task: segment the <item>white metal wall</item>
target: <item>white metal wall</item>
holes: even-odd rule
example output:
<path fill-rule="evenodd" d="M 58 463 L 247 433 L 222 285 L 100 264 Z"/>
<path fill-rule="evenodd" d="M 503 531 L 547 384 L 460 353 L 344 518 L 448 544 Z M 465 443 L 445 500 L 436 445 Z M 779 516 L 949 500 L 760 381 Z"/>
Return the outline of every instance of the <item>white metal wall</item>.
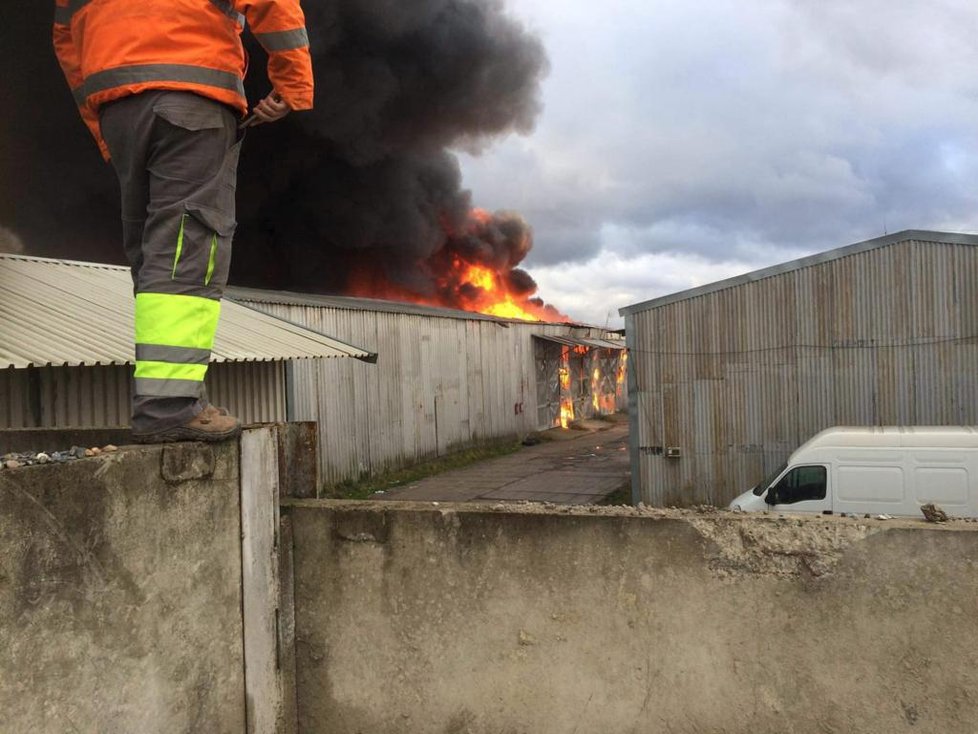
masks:
<path fill-rule="evenodd" d="M 50 367 L 0 370 L 0 428 L 116 427 L 128 425 L 130 412 L 131 366 L 86 366 L 82 367 Z M 209 368 L 207 382 L 210 400 L 215 404 L 224 406 L 245 422 L 268 422 L 286 420 L 285 364 L 281 362 L 242 362 L 238 363 L 216 363 Z"/>
<path fill-rule="evenodd" d="M 632 400 L 632 461 L 640 500 L 656 505 L 724 504 L 762 478 L 814 433 L 833 425 L 978 425 L 978 246 L 906 241 L 631 314 L 626 318 Z M 681 459 L 667 459 L 660 452 L 670 446 L 681 447 Z"/>

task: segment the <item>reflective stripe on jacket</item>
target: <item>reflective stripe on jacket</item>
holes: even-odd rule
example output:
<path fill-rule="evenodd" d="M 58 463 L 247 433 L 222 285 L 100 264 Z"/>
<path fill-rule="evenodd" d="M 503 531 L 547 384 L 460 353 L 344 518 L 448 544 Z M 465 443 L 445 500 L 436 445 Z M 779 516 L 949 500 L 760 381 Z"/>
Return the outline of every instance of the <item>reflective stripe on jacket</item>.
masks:
<path fill-rule="evenodd" d="M 313 108 L 313 78 L 308 38 L 299 0 L 88 0 L 55 0 L 54 41 L 55 51 L 81 113 L 107 160 L 109 155 L 98 127 L 98 107 L 107 102 L 150 89 L 168 89 L 194 92 L 227 104 L 244 114 L 248 109 L 242 84 L 247 64 L 240 37 L 245 22 L 268 53 L 268 75 L 276 92 L 294 111 Z"/>

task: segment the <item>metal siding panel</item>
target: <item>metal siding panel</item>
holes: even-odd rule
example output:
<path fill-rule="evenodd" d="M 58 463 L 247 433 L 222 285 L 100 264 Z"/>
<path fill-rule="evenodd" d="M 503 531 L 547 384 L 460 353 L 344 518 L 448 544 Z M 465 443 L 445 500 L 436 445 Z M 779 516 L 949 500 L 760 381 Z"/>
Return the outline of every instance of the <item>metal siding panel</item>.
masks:
<path fill-rule="evenodd" d="M 473 438 L 472 434 L 467 384 L 468 364 L 471 357 L 466 350 L 466 322 L 457 320 L 453 325 L 453 343 L 456 357 L 450 361 L 454 369 L 453 379 L 456 383 L 456 394 L 458 405 L 458 440 L 460 444 L 470 444 Z"/>
<path fill-rule="evenodd" d="M 486 371 L 483 353 L 483 331 L 487 328 L 484 322 L 469 322 L 467 332 L 467 352 L 474 357 L 470 365 L 468 376 L 469 383 L 468 392 L 470 407 L 470 419 L 472 427 L 472 435 L 474 440 L 484 440 L 489 434 L 486 415 L 486 405 L 484 384 L 486 379 Z"/>
<path fill-rule="evenodd" d="M 30 404 L 28 390 L 29 379 L 28 370 L 16 370 L 12 368 L 0 370 L 0 428 L 29 428 L 36 427 Z"/>
<path fill-rule="evenodd" d="M 44 367 L 19 370 L 7 369 L 0 372 L 0 395 L 4 399 L 0 408 L 0 428 L 116 427 L 129 425 L 129 385 L 131 368 L 124 366 L 97 366 L 93 367 Z M 35 416 L 35 408 L 40 412 Z"/>
<path fill-rule="evenodd" d="M 285 364 L 280 362 L 252 362 L 248 363 L 219 363 L 210 365 L 206 380 L 209 400 L 216 405 L 224 406 L 244 423 L 285 421 Z"/>
<path fill-rule="evenodd" d="M 369 474 L 371 463 L 369 440 L 369 427 L 371 410 L 369 382 L 370 376 L 365 368 L 371 366 L 363 363 L 353 364 L 353 360 L 347 360 L 350 364 L 350 375 L 353 398 L 352 409 L 353 409 L 352 424 L 355 428 L 352 432 L 355 470 L 358 475 Z M 363 342 L 375 339 L 371 326 L 374 321 L 374 315 L 367 312 L 356 312 L 351 315 L 351 337 Z"/>
<path fill-rule="evenodd" d="M 401 440 L 405 417 L 400 408 L 402 404 L 402 393 L 405 387 L 399 376 L 400 372 L 401 354 L 397 348 L 400 316 L 391 314 L 378 315 L 379 323 L 383 325 L 379 330 L 378 353 L 384 362 L 383 370 L 376 373 L 375 378 L 380 382 L 379 387 L 381 402 L 373 418 L 377 433 L 381 438 L 380 451 L 374 453 L 375 464 L 372 468 L 376 471 L 382 471 L 401 465 L 405 460 Z"/>
<path fill-rule="evenodd" d="M 440 321 L 437 332 L 438 340 L 436 365 L 439 371 L 440 397 L 436 412 L 436 420 L 438 428 L 437 449 L 440 456 L 455 448 L 468 443 L 467 427 L 462 417 L 461 379 L 459 369 L 459 362 L 464 361 L 464 353 L 459 350 L 459 322 L 447 320 Z M 448 355 L 456 355 L 454 359 Z"/>

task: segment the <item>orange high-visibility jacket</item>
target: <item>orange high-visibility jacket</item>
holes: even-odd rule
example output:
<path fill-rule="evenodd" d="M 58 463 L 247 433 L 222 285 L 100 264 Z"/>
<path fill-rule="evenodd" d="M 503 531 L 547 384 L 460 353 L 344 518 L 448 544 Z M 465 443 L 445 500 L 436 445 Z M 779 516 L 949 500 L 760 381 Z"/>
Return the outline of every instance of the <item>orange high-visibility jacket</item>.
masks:
<path fill-rule="evenodd" d="M 245 22 L 269 55 L 268 74 L 275 91 L 294 111 L 313 108 L 313 75 L 304 15 L 297 0 L 55 0 L 54 44 L 58 59 L 83 117 L 107 160 L 108 152 L 99 130 L 97 109 L 106 102 L 151 89 L 190 91 L 232 106 L 244 114 L 248 110 L 242 82 L 246 71 L 246 58 L 240 38 Z"/>

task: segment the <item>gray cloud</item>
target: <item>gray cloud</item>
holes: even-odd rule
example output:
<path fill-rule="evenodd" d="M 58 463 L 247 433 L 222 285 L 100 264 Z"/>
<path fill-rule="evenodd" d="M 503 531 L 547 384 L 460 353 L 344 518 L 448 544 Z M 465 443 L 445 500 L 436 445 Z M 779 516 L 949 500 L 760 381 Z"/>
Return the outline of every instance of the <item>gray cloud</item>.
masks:
<path fill-rule="evenodd" d="M 534 227 L 536 246 L 528 261 L 530 267 L 588 261 L 603 250 L 634 259 L 645 253 L 684 253 L 712 262 L 733 261 L 756 267 L 899 229 L 921 227 L 972 228 L 973 182 L 978 174 L 978 74 L 978 14 L 968 2 L 909 0 L 905 3 L 774 0 L 752 3 L 618 0 L 597 11 L 582 0 L 511 0 L 512 9 L 541 31 L 552 62 L 552 76 L 545 84 L 545 111 L 532 138 L 510 138 L 487 155 L 462 158 L 465 181 L 487 205 L 519 208 Z"/>

